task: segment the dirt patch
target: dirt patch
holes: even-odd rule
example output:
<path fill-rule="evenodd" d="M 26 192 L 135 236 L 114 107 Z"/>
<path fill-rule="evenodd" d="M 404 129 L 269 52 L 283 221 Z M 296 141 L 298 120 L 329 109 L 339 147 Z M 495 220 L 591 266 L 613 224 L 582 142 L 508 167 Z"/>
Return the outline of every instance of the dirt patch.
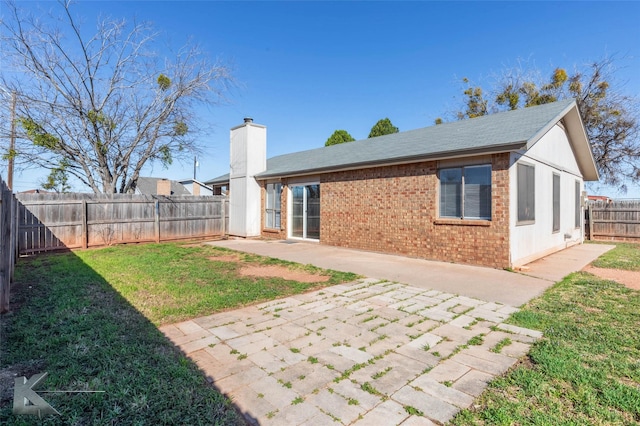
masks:
<path fill-rule="evenodd" d="M 239 273 L 244 276 L 263 277 L 276 277 L 306 283 L 325 282 L 329 280 L 330 276 L 324 276 L 296 270 L 291 270 L 283 266 L 271 265 L 265 265 L 261 266 L 246 266 L 240 269 Z"/>
<path fill-rule="evenodd" d="M 241 260 L 239 256 L 237 255 L 225 255 L 221 256 L 212 256 L 207 259 L 213 261 L 228 262 L 240 262 Z"/>
<path fill-rule="evenodd" d="M 15 378 L 20 377 L 26 377 L 27 379 L 36 374 L 43 372 L 44 366 L 44 362 L 40 361 L 27 361 L 8 366 L 0 370 L 0 406 L 12 403 L 14 390 Z"/>
<path fill-rule="evenodd" d="M 632 271 L 613 269 L 599 268 L 589 265 L 582 270 L 589 273 L 591 273 L 601 278 L 615 281 L 631 289 L 640 290 L 640 271 Z"/>
<path fill-rule="evenodd" d="M 292 270 L 286 267 L 277 265 L 252 265 L 250 266 L 244 266 L 239 269 L 239 274 L 243 276 L 262 277 L 270 277 L 281 278 L 306 283 L 327 282 L 331 278 L 328 276 L 320 275 L 298 270 Z M 212 261 L 227 262 L 233 262 L 240 263 L 242 260 L 239 255 L 233 254 L 232 255 L 212 256 L 207 259 Z"/>

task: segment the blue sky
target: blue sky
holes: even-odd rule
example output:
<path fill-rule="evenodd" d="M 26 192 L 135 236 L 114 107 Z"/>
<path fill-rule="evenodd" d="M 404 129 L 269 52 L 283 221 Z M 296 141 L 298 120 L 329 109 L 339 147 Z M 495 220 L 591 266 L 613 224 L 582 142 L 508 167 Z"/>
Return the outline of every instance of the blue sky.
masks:
<path fill-rule="evenodd" d="M 495 75 L 521 61 L 549 75 L 555 67 L 573 68 L 614 54 L 621 69 L 617 74 L 627 93 L 640 97 L 640 2 L 296 2 L 80 1 L 76 10 L 90 26 L 101 15 L 151 21 L 172 46 L 179 47 L 190 37 L 202 45 L 210 55 L 232 66 L 237 85 L 228 94 L 228 103 L 200 113 L 201 118 L 215 125 L 215 131 L 201 139 L 207 153 L 199 158 L 198 179 L 205 180 L 228 172 L 229 130 L 247 116 L 267 126 L 268 156 L 321 147 L 335 129 L 346 129 L 357 139 L 365 138 L 377 120 L 387 117 L 402 131 L 433 125 L 435 117 L 445 117 L 461 104 L 462 76 L 487 87 Z M 144 175 L 176 179 L 192 177 L 193 163 L 173 164 L 167 171 L 160 166 L 146 169 Z M 14 176 L 15 186 L 18 191 L 35 187 L 44 174 L 30 170 Z M 635 186 L 624 196 L 640 198 L 640 188 Z M 614 191 L 604 188 L 600 191 L 617 196 Z M 31 6 L 37 3 L 19 2 Z"/>

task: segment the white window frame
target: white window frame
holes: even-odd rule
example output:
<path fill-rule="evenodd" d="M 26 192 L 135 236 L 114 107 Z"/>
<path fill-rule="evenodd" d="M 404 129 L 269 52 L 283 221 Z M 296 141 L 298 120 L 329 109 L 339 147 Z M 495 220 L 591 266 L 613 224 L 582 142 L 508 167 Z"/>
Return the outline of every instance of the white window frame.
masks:
<path fill-rule="evenodd" d="M 302 180 L 298 181 L 289 181 L 287 185 L 287 239 L 313 242 L 319 242 L 320 239 L 305 237 L 299 237 L 293 236 L 293 203 L 294 199 L 293 192 L 293 188 L 299 186 L 307 186 L 318 185 L 322 188 L 319 180 Z M 307 216 L 305 211 L 303 222 L 303 235 L 307 235 Z M 305 193 L 304 198 L 305 210 L 306 208 L 306 195 Z"/>
<path fill-rule="evenodd" d="M 558 173 L 552 173 L 552 232 L 556 233 L 560 232 L 561 224 L 561 175 Z"/>
<path fill-rule="evenodd" d="M 280 229 L 282 220 L 281 209 L 282 183 L 277 182 L 272 183 L 267 183 L 265 190 L 265 216 L 264 223 L 265 229 Z"/>
<path fill-rule="evenodd" d="M 582 214 L 581 191 L 581 183 L 579 180 L 575 180 L 574 189 L 574 198 L 575 196 L 574 203 L 574 225 L 575 229 L 582 229 Z"/>
<path fill-rule="evenodd" d="M 442 182 L 440 179 L 439 194 L 439 208 L 438 217 L 444 219 L 478 220 L 483 220 L 488 221 L 492 220 L 492 200 L 493 196 L 492 179 L 492 165 L 489 163 L 485 163 L 481 164 L 475 164 L 453 167 L 442 167 L 438 169 L 439 180 L 442 172 L 448 170 L 460 170 L 461 174 L 461 179 L 460 208 L 460 216 L 448 216 L 443 214 L 443 210 L 444 206 L 442 200 Z M 465 169 L 479 168 L 481 167 L 489 169 L 489 177 L 490 181 L 489 186 L 489 215 L 482 217 L 469 216 L 465 214 Z"/>
<path fill-rule="evenodd" d="M 518 162 L 516 168 L 516 189 L 517 193 L 516 198 L 516 205 L 517 225 L 527 225 L 535 223 L 535 201 L 536 197 L 535 190 L 535 165 L 523 162 Z M 531 171 L 530 177 L 526 172 L 525 178 L 530 178 L 530 182 L 526 182 L 526 193 L 521 192 L 522 184 L 520 181 L 522 175 L 520 172 L 521 167 L 524 170 Z M 524 207 L 530 207 L 530 214 L 525 216 L 522 213 L 521 209 L 524 203 Z"/>

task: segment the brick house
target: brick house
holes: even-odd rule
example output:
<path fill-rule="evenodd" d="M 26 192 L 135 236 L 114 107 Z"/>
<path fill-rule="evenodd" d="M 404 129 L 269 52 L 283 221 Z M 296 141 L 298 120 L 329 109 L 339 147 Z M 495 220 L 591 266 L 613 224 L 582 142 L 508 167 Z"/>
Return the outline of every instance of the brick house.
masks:
<path fill-rule="evenodd" d="M 231 130 L 231 174 L 205 182 L 213 187 L 230 186 L 230 235 L 307 240 L 323 244 L 430 259 L 502 268 L 516 267 L 583 241 L 584 181 L 598 180 L 598 174 L 576 103 L 569 100 L 363 140 L 283 155 L 266 160 L 266 128 L 249 119 Z"/>

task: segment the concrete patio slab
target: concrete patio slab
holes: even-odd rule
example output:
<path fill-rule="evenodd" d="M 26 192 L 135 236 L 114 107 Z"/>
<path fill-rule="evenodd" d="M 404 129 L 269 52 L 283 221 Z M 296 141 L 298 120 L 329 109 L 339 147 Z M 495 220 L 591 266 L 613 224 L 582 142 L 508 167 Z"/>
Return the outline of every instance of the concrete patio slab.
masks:
<path fill-rule="evenodd" d="M 330 246 L 307 242 L 272 240 L 231 239 L 206 243 L 217 246 L 305 264 L 310 264 L 323 268 L 355 273 L 365 276 L 407 284 L 422 289 L 431 289 L 447 293 L 488 301 L 498 302 L 515 307 L 520 306 L 543 293 L 546 288 L 570 273 L 581 269 L 614 246 L 595 244 L 587 244 L 575 246 L 548 256 L 529 265 L 526 274 L 516 273 L 489 268 L 425 260 Z M 437 321 L 441 319 L 436 313 L 432 313 Z M 413 296 L 408 293 L 403 300 Z"/>
<path fill-rule="evenodd" d="M 526 270 L 524 274 L 534 277 L 556 282 L 561 280 L 570 273 L 581 270 L 600 256 L 615 247 L 615 245 L 597 244 L 581 244 L 553 254 L 540 259 L 526 265 Z"/>
<path fill-rule="evenodd" d="M 431 425 L 447 423 L 460 410 L 470 406 L 493 378 L 504 373 L 529 351 L 530 345 L 543 335 L 539 332 L 502 323 L 522 305 L 568 274 L 581 269 L 613 246 L 601 245 L 576 246 L 530 264 L 525 274 L 338 248 L 308 243 L 250 240 L 229 240 L 210 243 L 218 246 L 372 277 L 315 291 L 161 327 L 161 331 L 203 370 L 211 382 L 232 399 L 251 425 Z"/>

